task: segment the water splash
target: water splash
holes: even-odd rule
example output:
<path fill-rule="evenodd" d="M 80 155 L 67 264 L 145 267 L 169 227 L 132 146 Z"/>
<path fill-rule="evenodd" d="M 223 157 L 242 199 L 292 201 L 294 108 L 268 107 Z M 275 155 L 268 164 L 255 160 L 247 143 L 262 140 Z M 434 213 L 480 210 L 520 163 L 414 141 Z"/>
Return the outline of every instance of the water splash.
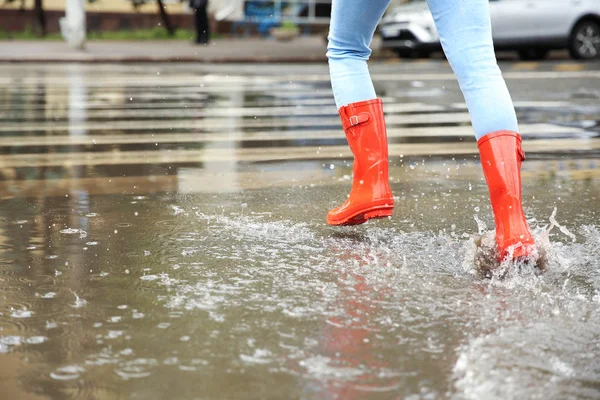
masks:
<path fill-rule="evenodd" d="M 79 234 L 79 238 L 84 238 L 88 236 L 87 232 L 81 229 L 70 228 L 66 228 L 61 230 L 60 229 L 60 233 L 71 235 Z"/>
<path fill-rule="evenodd" d="M 557 227 L 561 232 L 567 236 L 572 239 L 573 242 L 576 242 L 576 236 L 572 233 L 565 227 L 559 224 L 556 219 L 555 217 L 557 212 L 557 208 L 555 207 L 550 217 L 549 218 L 550 223 L 551 221 L 551 225 L 547 232 L 549 234 L 551 230 L 555 227 Z"/>
<path fill-rule="evenodd" d="M 75 302 L 70 306 L 73 308 L 80 308 L 84 307 L 87 303 L 87 300 L 84 299 L 79 297 L 76 292 L 71 292 L 75 297 Z"/>

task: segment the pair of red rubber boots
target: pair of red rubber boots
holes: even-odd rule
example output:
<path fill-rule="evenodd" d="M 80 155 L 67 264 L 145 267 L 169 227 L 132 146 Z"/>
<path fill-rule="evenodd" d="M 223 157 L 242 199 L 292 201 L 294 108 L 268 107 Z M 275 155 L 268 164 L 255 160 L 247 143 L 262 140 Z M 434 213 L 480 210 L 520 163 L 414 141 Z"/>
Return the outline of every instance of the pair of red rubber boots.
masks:
<path fill-rule="evenodd" d="M 390 217 L 394 206 L 394 201 L 388 179 L 388 142 L 381 99 L 375 99 L 351 104 L 340 108 L 339 112 L 347 140 L 354 157 L 352 189 L 348 198 L 342 205 L 329 211 L 326 222 L 331 225 L 354 225 L 363 223 L 370 219 Z M 521 163 L 525 158 L 521 144 L 522 140 L 518 133 L 509 131 L 496 131 L 479 139 L 478 144 L 482 166 L 489 190 L 494 215 L 499 259 L 504 259 L 508 255 L 514 259 L 518 259 L 531 256 L 536 250 L 534 241 L 525 218 L 522 206 Z"/>

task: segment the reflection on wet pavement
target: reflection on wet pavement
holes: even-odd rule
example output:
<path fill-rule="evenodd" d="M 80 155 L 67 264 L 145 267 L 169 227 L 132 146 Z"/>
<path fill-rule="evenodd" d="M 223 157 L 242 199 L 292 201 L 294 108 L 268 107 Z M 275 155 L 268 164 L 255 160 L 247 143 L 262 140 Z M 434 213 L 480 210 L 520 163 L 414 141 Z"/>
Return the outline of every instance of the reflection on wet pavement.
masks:
<path fill-rule="evenodd" d="M 445 76 L 391 89 L 378 80 L 378 89 L 388 105 L 392 186 L 398 205 L 393 218 L 352 228 L 334 228 L 324 225 L 325 211 L 348 193 L 352 163 L 336 118 L 329 86 L 313 78 L 287 80 L 283 66 L 279 75 L 199 73 L 193 66 L 3 66 L 0 90 L 0 247 L 2 299 L 0 306 L 0 389 L 10 399 L 92 398 L 96 399 L 227 398 L 419 399 L 600 398 L 600 159 L 598 125 L 581 121 L 600 121 L 597 100 L 539 99 L 516 95 L 528 159 L 523 169 L 526 212 L 548 256 L 548 271 L 540 276 L 525 269 L 504 279 L 481 280 L 473 262 L 474 238 L 494 225 L 465 107 Z M 562 86 L 586 87 L 586 79 L 567 78 Z M 448 85 L 441 99 L 430 99 L 431 90 Z"/>

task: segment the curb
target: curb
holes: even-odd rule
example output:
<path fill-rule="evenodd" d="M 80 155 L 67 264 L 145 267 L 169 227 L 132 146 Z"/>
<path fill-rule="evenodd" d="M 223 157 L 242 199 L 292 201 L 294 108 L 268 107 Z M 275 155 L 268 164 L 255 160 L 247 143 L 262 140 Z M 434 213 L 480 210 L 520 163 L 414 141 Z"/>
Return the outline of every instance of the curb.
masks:
<path fill-rule="evenodd" d="M 232 58 L 206 58 L 184 57 L 106 57 L 80 58 L 67 57 L 59 58 L 0 58 L 0 63 L 166 63 L 170 62 L 185 63 L 209 63 L 214 64 L 237 63 L 243 63 L 247 64 L 256 63 L 318 63 L 327 62 L 327 57 L 321 57 L 254 57 Z"/>
<path fill-rule="evenodd" d="M 103 63 L 167 63 L 171 62 L 180 63 L 226 64 L 262 64 L 266 63 L 275 64 L 294 64 L 317 63 L 326 63 L 328 58 L 324 55 L 315 55 L 313 56 L 289 57 L 271 57 L 267 56 L 241 57 L 193 57 L 188 56 L 176 57 L 135 57 L 125 56 L 103 57 L 59 57 L 55 58 L 31 57 L 0 57 L 0 63 Z M 392 59 L 390 57 L 375 55 L 370 58 L 371 61 L 384 61 Z"/>

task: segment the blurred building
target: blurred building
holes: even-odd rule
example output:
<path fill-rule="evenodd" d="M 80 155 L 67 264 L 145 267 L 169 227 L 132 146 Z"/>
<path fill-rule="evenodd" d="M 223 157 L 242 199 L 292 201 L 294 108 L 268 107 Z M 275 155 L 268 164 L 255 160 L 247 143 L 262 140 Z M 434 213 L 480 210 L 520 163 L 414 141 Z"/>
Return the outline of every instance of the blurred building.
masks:
<path fill-rule="evenodd" d="M 85 0 L 87 31 L 108 31 L 152 28 L 158 26 L 161 21 L 158 12 L 157 2 L 153 0 L 126 0 Z M 32 30 L 34 18 L 33 9 L 35 0 L 16 0 L 10 3 L 4 3 L 0 8 L 0 30 L 7 32 L 21 32 L 27 29 Z M 245 16 L 245 6 L 250 0 L 209 0 L 210 12 L 214 19 L 216 32 L 226 33 L 230 32 L 231 23 L 244 20 Z M 173 23 L 178 27 L 193 28 L 192 13 L 186 0 L 162 0 Z M 65 0 L 43 0 L 48 33 L 60 32 L 59 19 L 65 15 Z M 322 3 L 326 0 L 292 0 L 292 2 L 311 2 Z M 392 5 L 404 3 L 411 0 L 392 0 Z"/>
<path fill-rule="evenodd" d="M 146 3 L 139 4 L 137 0 L 96 0 L 92 2 L 85 0 L 85 6 L 88 31 L 109 31 L 152 28 L 158 26 L 160 22 L 157 2 L 151 0 Z M 17 0 L 0 7 L 0 30 L 7 32 L 20 32 L 28 29 L 32 30 L 34 22 L 34 0 Z M 163 0 L 166 9 L 174 24 L 179 27 L 192 28 L 193 24 L 192 15 L 187 2 L 181 2 L 177 0 Z M 60 32 L 59 19 L 65 15 L 65 0 L 43 0 L 43 5 L 47 26 L 47 33 Z"/>
<path fill-rule="evenodd" d="M 224 20 L 237 21 L 244 18 L 244 4 L 248 1 L 242 0 L 210 0 L 211 10 L 214 14 L 217 20 Z M 390 7 L 396 5 L 409 2 L 412 0 L 392 0 Z M 311 1 L 309 0 L 293 0 L 296 1 Z"/>

